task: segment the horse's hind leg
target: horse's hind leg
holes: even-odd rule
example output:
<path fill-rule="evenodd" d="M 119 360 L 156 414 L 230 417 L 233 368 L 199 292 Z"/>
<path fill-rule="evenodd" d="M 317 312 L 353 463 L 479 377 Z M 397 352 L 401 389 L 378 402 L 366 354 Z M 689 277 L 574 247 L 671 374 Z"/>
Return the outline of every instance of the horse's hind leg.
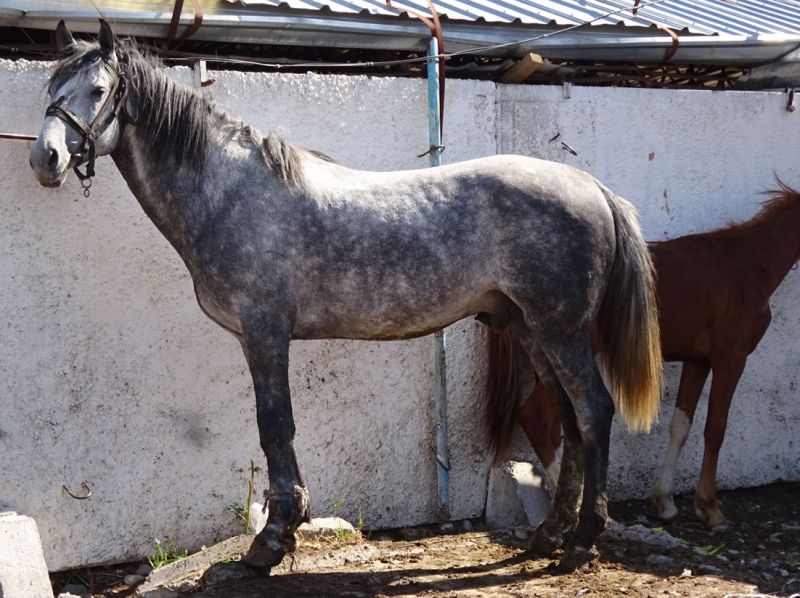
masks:
<path fill-rule="evenodd" d="M 573 409 L 579 440 L 575 444 L 581 447 L 584 467 L 583 496 L 576 529 L 571 542 L 559 564 L 561 570 L 572 570 L 594 559 L 593 543 L 596 537 L 605 527 L 607 520 L 607 496 L 606 492 L 610 431 L 614 410 L 614 404 L 606 388 L 592 353 L 588 334 L 570 338 L 564 334 L 556 343 L 544 347 L 558 379 L 566 391 Z M 565 418 L 565 432 L 567 427 Z"/>
<path fill-rule="evenodd" d="M 257 320 L 244 327 L 243 349 L 253 378 L 257 405 L 257 418 L 261 446 L 267 458 L 269 483 L 268 500 L 268 518 L 266 526 L 255 538 L 248 552 L 242 559 L 246 564 L 267 571 L 279 563 L 287 552 L 294 552 L 296 544 L 294 533 L 298 525 L 310 518 L 308 493 L 302 481 L 296 459 L 293 444 L 295 431 L 288 383 L 288 356 L 290 329 L 287 322 L 261 321 Z"/>
<path fill-rule="evenodd" d="M 557 450 L 561 444 L 561 423 L 558 408 L 546 384 L 539 380 L 536 384 L 533 392 L 528 399 L 520 408 L 517 418 L 520 425 L 523 429 L 543 467 L 551 489 L 556 490 L 560 466 Z"/>
<path fill-rule="evenodd" d="M 564 452 L 554 500 L 553 510 L 538 527 L 528 547 L 532 552 L 546 556 L 551 556 L 555 550 L 563 544 L 568 536 L 573 531 L 578 519 L 578 510 L 583 484 L 583 458 L 580 439 L 572 406 L 550 363 L 537 344 L 527 338 L 523 343 L 540 378 L 540 384 L 544 383 L 555 399 L 557 409 L 563 422 L 565 438 Z"/>
<path fill-rule="evenodd" d="M 704 438 L 705 442 L 703 461 L 695 497 L 695 513 L 705 526 L 711 528 L 724 522 L 725 518 L 720 509 L 716 495 L 716 478 L 719 452 L 724 439 L 727 423 L 728 412 L 734 392 L 745 366 L 747 353 L 731 353 L 712 360 L 713 373 Z"/>

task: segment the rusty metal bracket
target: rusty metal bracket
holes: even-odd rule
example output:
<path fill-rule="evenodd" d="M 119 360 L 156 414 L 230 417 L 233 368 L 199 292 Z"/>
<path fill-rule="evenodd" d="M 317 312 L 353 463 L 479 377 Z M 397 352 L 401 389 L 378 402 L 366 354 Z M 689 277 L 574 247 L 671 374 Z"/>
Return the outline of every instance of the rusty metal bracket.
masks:
<path fill-rule="evenodd" d="M 424 152 L 421 154 L 417 155 L 418 158 L 422 158 L 436 151 L 443 151 L 447 148 L 446 147 L 445 145 L 431 145 L 428 150 Z"/>
<path fill-rule="evenodd" d="M 404 12 L 422 21 L 431 30 L 431 35 L 437 39 L 438 45 L 438 50 L 440 55 L 445 54 L 443 32 L 438 13 L 432 0 L 428 0 L 428 4 L 431 11 L 431 18 L 410 8 L 397 8 L 392 5 L 392 0 L 385 0 L 386 6 L 390 8 Z M 439 93 L 440 115 L 440 128 L 443 132 L 444 114 L 446 65 L 444 60 L 440 60 L 439 65 Z"/>
<path fill-rule="evenodd" d="M 84 491 L 85 495 L 77 495 L 72 493 L 66 485 L 62 485 L 63 491 L 67 493 L 71 498 L 78 500 L 84 500 L 89 499 L 92 495 L 92 491 L 87 482 L 81 482 L 81 489 Z"/>
<path fill-rule="evenodd" d="M 679 39 L 678 35 L 675 31 L 670 28 L 663 25 L 657 24 L 657 28 L 663 31 L 669 35 L 672 39 L 672 44 L 671 48 L 665 50 L 665 53 L 663 58 L 663 62 L 667 62 L 674 56 L 677 51 L 679 47 Z"/>
<path fill-rule="evenodd" d="M 201 6 L 199 0 L 190 0 L 194 11 L 194 20 L 176 40 L 177 30 L 183 8 L 184 0 L 176 0 L 168 31 L 167 38 L 168 45 L 170 49 L 175 49 L 185 40 L 193 35 L 200 27 L 203 21 L 203 15 Z"/>

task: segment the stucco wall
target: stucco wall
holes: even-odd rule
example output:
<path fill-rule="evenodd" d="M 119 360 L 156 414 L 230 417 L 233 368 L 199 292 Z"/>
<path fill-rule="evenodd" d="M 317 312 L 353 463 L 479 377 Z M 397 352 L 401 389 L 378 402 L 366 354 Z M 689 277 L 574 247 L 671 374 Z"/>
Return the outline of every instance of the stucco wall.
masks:
<path fill-rule="evenodd" d="M 561 87 L 499 86 L 497 97 L 498 151 L 521 153 L 569 163 L 588 171 L 638 207 L 646 239 L 659 240 L 720 227 L 732 220 L 747 219 L 759 210 L 760 191 L 775 187 L 773 171 L 788 183 L 800 188 L 800 114 L 786 111 L 786 93 L 685 91 L 572 87 L 567 100 Z M 727 434 L 720 456 L 719 485 L 724 488 L 763 484 L 780 479 L 800 480 L 800 402 L 797 397 L 800 357 L 796 341 L 800 334 L 800 281 L 792 271 L 772 298 L 773 322 L 757 351 L 751 356 L 732 403 Z M 678 384 L 679 368 L 668 364 L 665 395 L 659 424 L 651 436 L 628 434 L 617 424 L 612 433 L 609 479 L 610 496 L 618 498 L 644 495 L 652 486 L 667 444 L 668 428 Z M 709 379 L 676 475 L 677 490 L 692 490 L 699 472 Z M 576 150 L 576 157 L 561 147 L 561 140 Z M 525 456 L 524 443 L 518 442 L 519 457 Z"/>
<path fill-rule="evenodd" d="M 149 223 L 109 159 L 100 159 L 91 198 L 83 199 L 74 176 L 57 192 L 39 187 L 27 165 L 28 143 L 0 141 L 0 281 L 2 343 L 0 347 L 0 503 L 37 518 L 50 569 L 131 558 L 153 552 L 153 538 L 170 537 L 192 549 L 236 530 L 226 505 L 244 500 L 249 459 L 265 467 L 258 443 L 251 386 L 237 342 L 202 316 L 179 258 Z M 572 99 L 563 100 L 560 88 L 500 87 L 485 82 L 449 81 L 447 90 L 445 162 L 511 150 L 566 161 L 587 169 L 639 206 L 648 238 L 662 238 L 719 225 L 754 212 L 757 191 L 769 185 L 772 168 L 794 183 L 800 117 L 783 112 L 781 94 L 741 94 L 572 88 Z M 398 526 L 433 521 L 435 506 L 430 338 L 400 343 L 311 342 L 293 343 L 291 380 L 297 424 L 297 451 L 317 515 L 333 512 L 333 502 L 345 498 L 341 511 L 351 518 L 360 507 L 369 526 Z M 264 130 L 277 126 L 292 140 L 325 151 L 351 166 L 381 170 L 426 166 L 427 158 L 415 158 L 428 146 L 424 80 L 215 72 L 210 93 L 230 112 Z M 800 454 L 788 430 L 800 420 L 800 403 L 793 401 L 796 361 L 789 348 L 800 324 L 792 302 L 799 292 L 790 280 L 777 292 L 775 324 L 748 367 L 732 412 L 732 424 L 720 471 L 724 485 L 742 485 L 798 476 Z M 451 449 L 451 497 L 453 518 L 481 515 L 488 465 L 479 419 L 483 362 L 480 330 L 470 321 L 448 330 Z M 0 61 L 0 131 L 36 132 L 43 112 L 46 65 Z M 611 480 L 614 496 L 639 495 L 649 484 L 664 441 L 661 427 L 656 438 L 631 437 L 615 430 Z M 700 452 L 694 432 L 678 477 L 683 488 L 693 479 Z M 85 479 L 95 491 L 91 500 L 75 501 L 60 491 L 63 483 L 75 491 Z M 556 133 L 580 153 L 574 158 L 546 141 Z M 191 73 L 180 68 L 175 75 L 188 82 Z M 637 453 L 635 463 L 621 457 Z M 262 472 L 257 487 L 267 486 Z"/>

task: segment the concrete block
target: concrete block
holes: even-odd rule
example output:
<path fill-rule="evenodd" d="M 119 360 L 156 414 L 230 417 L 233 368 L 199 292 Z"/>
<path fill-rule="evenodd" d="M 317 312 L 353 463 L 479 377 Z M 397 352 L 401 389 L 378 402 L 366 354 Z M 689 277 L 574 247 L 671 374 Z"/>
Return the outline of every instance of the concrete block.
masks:
<path fill-rule="evenodd" d="M 135 595 L 139 597 L 158 598 L 172 591 L 171 587 L 176 586 L 187 579 L 199 577 L 205 570 L 215 563 L 246 553 L 254 537 L 247 535 L 239 535 L 224 541 L 209 548 L 206 548 L 179 561 L 174 562 L 160 568 L 152 570 L 145 581 L 137 587 Z"/>
<path fill-rule="evenodd" d="M 52 598 L 53 594 L 44 557 L 40 538 L 35 521 L 31 518 L 10 511 L 0 513 L 0 596 L 7 598 Z"/>
<path fill-rule="evenodd" d="M 486 523 L 491 528 L 504 528 L 525 525 L 535 526 L 539 524 L 550 511 L 551 500 L 543 478 L 534 469 L 531 463 L 525 462 L 507 461 L 491 469 L 489 476 L 488 491 L 486 505 Z"/>

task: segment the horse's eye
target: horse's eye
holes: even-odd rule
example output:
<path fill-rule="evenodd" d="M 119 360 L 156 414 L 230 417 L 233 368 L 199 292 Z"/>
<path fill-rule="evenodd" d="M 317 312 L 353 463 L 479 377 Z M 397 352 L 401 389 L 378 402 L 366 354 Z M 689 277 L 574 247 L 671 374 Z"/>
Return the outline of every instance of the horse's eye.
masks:
<path fill-rule="evenodd" d="M 93 88 L 91 92 L 91 95 L 96 98 L 100 98 L 104 95 L 105 91 L 106 90 L 102 87 L 98 86 L 98 87 Z"/>

